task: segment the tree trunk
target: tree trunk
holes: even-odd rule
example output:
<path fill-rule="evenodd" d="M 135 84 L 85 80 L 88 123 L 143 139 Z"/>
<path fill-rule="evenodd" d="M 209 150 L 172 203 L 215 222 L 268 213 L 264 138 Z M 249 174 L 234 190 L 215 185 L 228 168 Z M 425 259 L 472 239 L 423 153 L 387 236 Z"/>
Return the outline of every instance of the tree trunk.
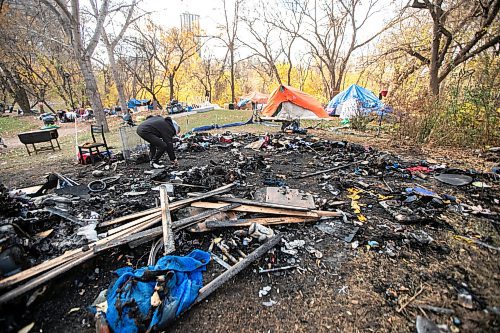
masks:
<path fill-rule="evenodd" d="M 125 94 L 123 81 L 119 73 L 116 63 L 114 55 L 114 51 L 110 44 L 106 46 L 109 61 L 112 73 L 113 79 L 115 83 L 118 94 L 119 104 L 123 112 L 128 114 L 129 113 L 126 99 Z"/>
<path fill-rule="evenodd" d="M 230 48 L 230 70 L 231 90 L 231 103 L 234 103 L 235 99 L 235 87 L 234 68 L 234 47 L 233 43 L 231 43 Z"/>
<path fill-rule="evenodd" d="M 91 105 L 98 125 L 103 125 L 105 132 L 109 132 L 107 121 L 103 109 L 101 98 L 99 93 L 95 76 L 92 70 L 92 67 L 90 57 L 85 56 L 83 58 L 78 56 L 78 61 L 85 83 L 86 94 L 89 99 Z"/>
<path fill-rule="evenodd" d="M 171 75 L 168 75 L 169 85 L 169 102 L 173 100 L 174 98 L 174 80 L 175 76 L 173 74 L 169 74 Z"/>
<path fill-rule="evenodd" d="M 27 94 L 24 88 L 17 85 L 14 89 L 15 98 L 21 109 L 23 110 L 24 114 L 29 114 L 33 112 L 31 112 L 30 103 Z"/>
<path fill-rule="evenodd" d="M 429 73 L 430 77 L 429 85 L 429 89 L 433 96 L 437 97 L 439 94 L 439 88 L 440 84 L 439 79 L 439 65 L 438 61 L 441 36 L 441 30 L 437 19 L 433 18 L 433 31 L 431 49 L 431 53 Z"/>
<path fill-rule="evenodd" d="M 10 91 L 15 100 L 25 114 L 31 114 L 31 109 L 29 100 L 28 95 L 26 91 L 22 85 L 21 79 L 17 73 L 13 73 L 8 69 L 6 67 L 2 67 L 5 77 L 7 83 L 7 87 Z"/>

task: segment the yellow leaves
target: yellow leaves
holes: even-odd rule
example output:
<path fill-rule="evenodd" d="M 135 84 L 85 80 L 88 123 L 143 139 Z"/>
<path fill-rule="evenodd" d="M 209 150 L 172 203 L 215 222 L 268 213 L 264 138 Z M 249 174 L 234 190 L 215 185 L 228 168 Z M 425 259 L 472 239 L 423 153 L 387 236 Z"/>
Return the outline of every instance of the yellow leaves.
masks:
<path fill-rule="evenodd" d="M 357 217 L 360 222 L 363 222 L 367 221 L 367 218 L 363 215 L 362 214 L 358 214 Z"/>
<path fill-rule="evenodd" d="M 352 211 L 356 214 L 359 221 L 363 222 L 367 221 L 367 218 L 362 214 L 361 213 L 361 207 L 365 205 L 359 203 L 360 198 L 362 193 L 367 193 L 373 196 L 375 196 L 380 200 L 386 200 L 392 198 L 392 196 L 385 196 L 381 194 L 376 194 L 370 191 L 357 188 L 349 188 L 346 190 L 350 193 L 346 196 L 351 200 L 351 207 Z"/>
<path fill-rule="evenodd" d="M 388 200 L 388 199 L 392 199 L 394 197 L 392 196 L 386 196 L 381 194 L 377 194 L 377 196 L 380 202 L 381 201 Z"/>
<path fill-rule="evenodd" d="M 359 221 L 363 222 L 367 221 L 367 218 L 363 215 L 361 213 L 361 206 L 358 201 L 360 199 L 360 195 L 359 194 L 365 192 L 361 189 L 355 188 L 349 188 L 348 191 L 350 194 L 346 196 L 351 199 L 351 208 L 355 214 L 356 214 Z"/>
<path fill-rule="evenodd" d="M 353 200 L 351 202 L 351 208 L 352 208 L 354 213 L 359 214 L 361 213 L 361 209 L 359 203 L 357 201 Z"/>

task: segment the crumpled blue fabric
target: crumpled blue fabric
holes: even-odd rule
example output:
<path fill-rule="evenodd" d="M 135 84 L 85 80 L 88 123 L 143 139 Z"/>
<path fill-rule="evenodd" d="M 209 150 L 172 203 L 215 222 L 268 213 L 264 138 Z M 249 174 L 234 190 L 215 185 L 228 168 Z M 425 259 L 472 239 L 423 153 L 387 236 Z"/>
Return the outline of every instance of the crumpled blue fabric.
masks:
<path fill-rule="evenodd" d="M 419 187 L 415 187 L 413 188 L 406 188 L 405 190 L 407 194 L 411 194 L 412 193 L 426 197 L 439 197 L 436 193 L 426 189 Z"/>
<path fill-rule="evenodd" d="M 133 269 L 129 267 L 119 268 L 115 273 L 119 276 L 113 286 L 108 290 L 107 297 L 108 308 L 106 314 L 106 318 L 111 329 L 116 333 L 122 332 L 127 333 L 143 332 L 151 328 L 162 328 L 191 305 L 196 298 L 200 289 L 203 285 L 202 274 L 210 260 L 210 254 L 200 250 L 195 250 L 186 256 L 165 256 L 159 259 L 156 265 Z M 168 291 L 162 300 L 162 304 L 157 309 L 151 309 L 151 298 L 157 281 L 138 281 L 130 278 L 140 278 L 146 270 L 153 271 L 168 270 L 174 273 L 172 278 L 167 282 L 166 287 Z M 148 317 L 152 318 L 148 324 Z"/>

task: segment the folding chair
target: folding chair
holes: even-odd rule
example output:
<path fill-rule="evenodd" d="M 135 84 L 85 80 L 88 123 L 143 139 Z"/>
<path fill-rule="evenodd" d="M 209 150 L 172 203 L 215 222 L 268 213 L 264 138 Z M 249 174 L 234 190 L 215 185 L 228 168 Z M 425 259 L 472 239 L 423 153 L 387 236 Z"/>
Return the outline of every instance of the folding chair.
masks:
<path fill-rule="evenodd" d="M 107 153 L 107 156 L 110 157 L 110 152 L 104 134 L 103 125 L 97 126 L 99 125 L 91 125 L 91 133 L 93 142 L 88 142 L 78 146 L 79 152 L 79 159 L 81 164 L 85 164 L 84 154 L 89 153 L 92 164 L 93 165 L 95 164 L 94 153 L 94 149 L 97 156 L 101 157 L 101 152 L 99 151 L 99 147 L 104 147 Z M 96 134 L 101 134 L 102 142 L 97 142 L 96 138 Z"/>

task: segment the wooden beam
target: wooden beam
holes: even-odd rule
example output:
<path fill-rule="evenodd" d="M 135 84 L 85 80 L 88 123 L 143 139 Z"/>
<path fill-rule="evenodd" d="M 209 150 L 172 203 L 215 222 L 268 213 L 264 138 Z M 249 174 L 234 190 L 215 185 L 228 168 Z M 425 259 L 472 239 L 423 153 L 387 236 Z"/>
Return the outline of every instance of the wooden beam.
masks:
<path fill-rule="evenodd" d="M 177 201 L 170 204 L 171 211 L 181 208 L 189 204 L 202 198 L 207 198 L 214 195 L 222 194 L 229 191 L 235 184 L 231 183 L 232 184 L 225 185 L 214 190 L 205 193 L 201 193 L 198 198 L 189 198 Z M 128 215 L 123 216 L 112 220 L 100 223 L 97 227 L 105 227 L 116 224 L 131 220 L 147 215 L 154 213 L 160 212 L 162 208 L 152 208 L 147 210 Z"/>
<path fill-rule="evenodd" d="M 152 208 L 150 209 L 132 214 L 126 215 L 109 221 L 103 222 L 98 225 L 98 227 L 105 227 L 123 222 L 131 220 L 160 211 L 160 208 Z"/>
<path fill-rule="evenodd" d="M 162 227 L 164 248 L 164 255 L 167 255 L 175 251 L 175 240 L 172 228 L 172 220 L 169 205 L 168 199 L 167 189 L 165 185 L 159 185 L 160 192 L 161 214 Z"/>
<path fill-rule="evenodd" d="M 300 223 L 315 222 L 319 221 L 319 218 L 313 217 L 312 218 L 306 217 L 268 217 L 264 218 L 239 219 L 235 221 L 228 220 L 226 221 L 207 221 L 199 223 L 192 227 L 189 231 L 192 232 L 205 232 L 210 231 L 217 228 L 234 227 L 247 227 L 254 223 L 257 223 L 263 225 L 272 225 L 294 223 Z"/>
<path fill-rule="evenodd" d="M 81 255 L 75 260 L 69 261 L 58 267 L 32 280 L 27 283 L 8 292 L 0 296 L 0 304 L 7 302 L 37 287 L 55 277 L 82 263 L 96 255 L 93 251 L 87 251 Z"/>
<path fill-rule="evenodd" d="M 313 210 L 309 211 L 298 211 L 286 209 L 271 208 L 249 205 L 241 205 L 230 210 L 251 213 L 256 213 L 269 214 L 291 216 L 314 217 L 341 217 L 342 213 L 338 212 L 326 211 Z M 229 205 L 226 203 L 199 202 L 195 202 L 191 204 L 191 206 L 200 208 L 211 209 L 220 209 Z"/>
<path fill-rule="evenodd" d="M 100 252 L 107 249 L 114 247 L 123 245 L 128 243 L 132 243 L 140 240 L 144 238 L 152 239 L 161 235 L 162 233 L 162 226 L 147 230 L 133 234 L 123 238 L 120 238 L 106 244 L 100 246 L 96 246 L 94 249 L 95 252 Z M 208 210 L 196 215 L 192 216 L 173 222 L 172 227 L 173 230 L 179 230 L 184 229 L 209 217 L 217 214 L 230 208 L 238 206 L 237 204 L 234 204 L 219 210 Z M 160 217 L 158 213 L 157 219 L 158 221 Z"/>
<path fill-rule="evenodd" d="M 115 234 L 122 231 L 140 224 L 153 218 L 160 218 L 161 214 L 160 212 L 156 212 L 142 217 L 138 219 L 125 224 L 115 228 L 108 230 L 107 235 L 108 236 Z"/>
<path fill-rule="evenodd" d="M 280 204 L 256 201 L 247 199 L 230 197 L 220 196 L 214 196 L 210 198 L 216 200 L 223 202 L 237 203 L 256 206 L 272 208 L 285 209 L 300 211 L 309 211 L 310 209 L 304 207 L 300 207 L 296 206 Z"/>

